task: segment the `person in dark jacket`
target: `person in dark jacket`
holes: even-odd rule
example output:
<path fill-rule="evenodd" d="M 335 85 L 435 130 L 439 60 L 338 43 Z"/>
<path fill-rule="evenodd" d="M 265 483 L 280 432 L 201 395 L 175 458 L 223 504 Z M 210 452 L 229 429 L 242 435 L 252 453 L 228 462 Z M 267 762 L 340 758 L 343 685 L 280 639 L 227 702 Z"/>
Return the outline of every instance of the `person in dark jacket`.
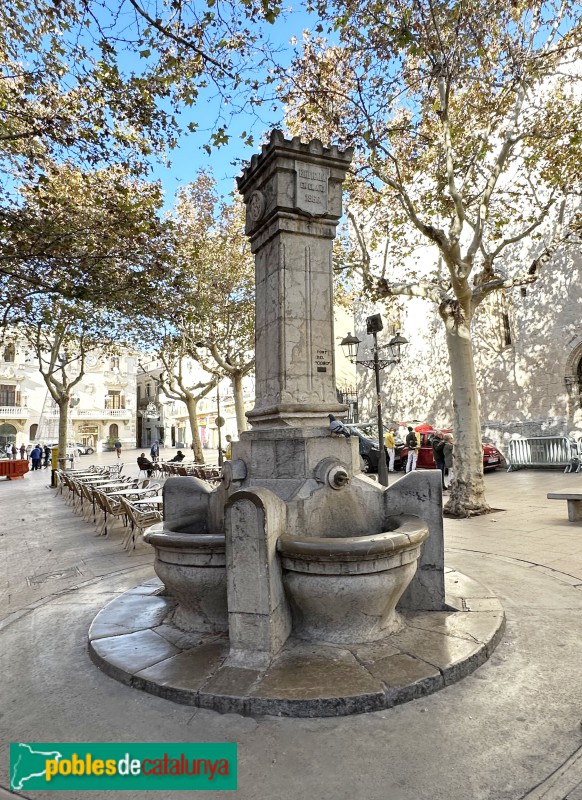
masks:
<path fill-rule="evenodd" d="M 45 445 L 44 450 L 44 467 L 47 468 L 49 467 L 51 460 L 51 448 L 47 445 Z"/>
<path fill-rule="evenodd" d="M 410 426 L 408 426 L 408 432 L 405 441 L 405 443 L 408 448 L 408 453 L 406 467 L 406 473 L 416 470 L 419 442 L 414 429 Z"/>
<path fill-rule="evenodd" d="M 30 454 L 32 465 L 32 471 L 40 469 L 41 465 L 42 455 L 42 450 L 38 444 L 33 449 Z"/>
<path fill-rule="evenodd" d="M 154 464 L 146 457 L 143 451 L 137 459 L 138 468 L 147 472 L 147 476 L 151 477 L 154 469 L 156 468 Z"/>
<path fill-rule="evenodd" d="M 171 459 L 169 459 L 169 462 L 178 462 L 178 463 L 183 461 L 185 457 L 181 450 L 178 450 L 176 455 Z"/>
<path fill-rule="evenodd" d="M 453 435 L 449 433 L 444 435 L 444 443 L 443 454 L 445 465 L 445 475 L 447 483 L 445 489 L 449 489 L 453 478 L 453 468 L 454 446 Z"/>
<path fill-rule="evenodd" d="M 21 460 L 25 459 L 26 457 L 26 447 L 23 443 L 20 448 L 20 452 Z"/>
<path fill-rule="evenodd" d="M 436 468 L 441 471 L 442 483 L 443 489 L 445 486 L 445 470 L 444 449 L 445 441 L 441 431 L 436 431 L 432 439 L 432 449 Z"/>

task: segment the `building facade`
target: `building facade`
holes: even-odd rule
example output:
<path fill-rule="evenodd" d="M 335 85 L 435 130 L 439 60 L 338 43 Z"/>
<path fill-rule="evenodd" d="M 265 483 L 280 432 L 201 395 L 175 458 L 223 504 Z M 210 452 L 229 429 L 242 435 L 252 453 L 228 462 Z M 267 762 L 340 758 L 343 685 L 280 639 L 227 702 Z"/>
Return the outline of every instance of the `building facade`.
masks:
<path fill-rule="evenodd" d="M 133 447 L 135 443 L 136 373 L 137 360 L 134 355 L 126 354 L 111 356 L 96 351 L 87 355 L 84 376 L 74 389 L 69 412 L 71 435 L 74 441 L 98 451 L 109 448 L 117 438 L 125 445 Z M 19 445 L 36 444 L 40 435 L 44 443 L 51 444 L 57 441 L 59 410 L 49 393 L 32 354 L 23 342 L 7 339 L 0 351 L 0 447 L 10 442 Z M 66 370 L 72 375 L 76 373 L 73 365 Z"/>
<path fill-rule="evenodd" d="M 137 398 L 136 447 L 148 449 L 154 441 L 163 442 L 166 447 L 191 449 L 192 435 L 187 407 L 185 403 L 165 394 L 162 389 L 160 379 L 163 368 L 161 362 L 154 360 L 144 365 L 139 361 L 137 379 Z M 218 449 L 219 443 L 219 429 L 216 423 L 219 417 L 224 420 L 220 433 L 221 442 L 224 448 L 224 437 L 229 434 L 236 439 L 238 435 L 232 383 L 225 377 L 216 388 L 197 403 L 197 423 L 202 447 L 206 449 Z M 181 367 L 185 386 L 191 386 L 206 382 L 210 377 L 193 360 L 185 359 Z M 254 379 L 248 375 L 243 381 L 243 395 L 245 410 L 252 409 L 254 402 Z"/>
<path fill-rule="evenodd" d="M 558 255 L 545 267 L 536 283 L 491 294 L 477 310 L 472 327 L 472 336 L 483 434 L 501 448 L 512 437 L 582 434 L 582 256 L 574 249 Z M 429 422 L 440 428 L 452 425 L 452 405 L 449 362 L 443 324 L 435 305 L 421 298 L 400 299 L 392 310 L 382 306 L 360 303 L 355 312 L 357 337 L 366 341 L 365 317 L 379 311 L 385 319 L 384 341 L 388 341 L 397 326 L 409 341 L 400 364 L 387 367 L 382 373 L 381 391 L 385 422 Z M 374 374 L 363 368 L 358 368 L 358 398 L 365 417 L 374 418 L 375 410 Z"/>

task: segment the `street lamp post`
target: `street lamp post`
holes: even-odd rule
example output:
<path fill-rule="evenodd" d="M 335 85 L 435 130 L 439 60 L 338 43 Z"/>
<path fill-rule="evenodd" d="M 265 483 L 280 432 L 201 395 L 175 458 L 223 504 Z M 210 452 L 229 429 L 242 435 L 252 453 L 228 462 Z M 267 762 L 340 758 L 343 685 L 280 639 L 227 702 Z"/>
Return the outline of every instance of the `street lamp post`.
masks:
<path fill-rule="evenodd" d="M 223 420 L 220 415 L 220 385 L 218 382 L 217 387 L 217 415 L 216 422 L 218 433 L 218 465 L 221 469 L 223 465 L 222 438 L 221 429 L 223 424 Z"/>
<path fill-rule="evenodd" d="M 409 342 L 398 332 L 386 346 L 378 346 L 377 335 L 383 328 L 381 314 L 376 314 L 367 318 L 367 334 L 373 335 L 373 360 L 357 360 L 357 353 L 361 341 L 350 333 L 340 342 L 345 355 L 352 363 L 359 364 L 374 370 L 375 376 L 379 444 L 378 480 L 381 485 L 388 486 L 389 482 L 385 448 L 380 387 L 380 370 L 391 364 L 399 363 L 401 359 L 401 347 Z M 382 347 L 390 347 L 392 358 L 380 358 L 379 351 Z"/>

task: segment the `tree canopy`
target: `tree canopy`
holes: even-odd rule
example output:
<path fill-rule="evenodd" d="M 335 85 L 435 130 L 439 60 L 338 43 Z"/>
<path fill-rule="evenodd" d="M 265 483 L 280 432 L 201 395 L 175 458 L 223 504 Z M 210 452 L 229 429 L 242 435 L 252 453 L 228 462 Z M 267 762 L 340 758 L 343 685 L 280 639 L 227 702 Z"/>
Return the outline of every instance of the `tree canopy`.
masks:
<path fill-rule="evenodd" d="M 2 300 L 4 325 L 13 324 L 33 311 L 40 298 L 58 297 L 91 302 L 96 309 L 105 308 L 126 316 L 151 315 L 164 299 L 163 287 L 171 273 L 171 226 L 160 219 L 161 194 L 159 186 L 134 179 L 120 166 L 84 171 L 68 163 L 60 165 L 54 164 L 33 182 L 20 186 L 21 204 L 0 209 L 0 296 Z"/>
<path fill-rule="evenodd" d="M 162 264 L 164 248 L 159 248 L 161 223 L 156 217 L 161 205 L 160 187 L 144 183 L 155 159 L 166 159 L 183 132 L 196 130 L 202 119 L 207 130 L 207 148 L 226 143 L 229 114 L 256 109 L 263 101 L 273 79 L 266 66 L 272 49 L 263 33 L 280 13 L 280 0 L 213 0 L 205 4 L 176 0 L 168 5 L 136 0 L 67 0 L 57 3 L 47 0 L 7 0 L 0 10 L 0 56 L 2 61 L 0 87 L 0 291 L 3 307 L 25 306 L 31 291 L 72 298 L 92 295 L 98 305 L 110 272 L 104 267 L 115 258 L 118 296 L 136 294 L 135 271 L 142 275 Z M 55 275 L 53 263 L 63 237 L 68 247 L 76 236 L 74 258 L 70 247 L 67 270 Z M 186 117 L 182 113 L 203 98 L 206 112 Z M 209 119 L 207 102 L 218 95 L 217 119 Z M 99 242 L 94 224 L 99 216 L 104 235 Z M 63 224 L 72 208 L 75 222 Z M 121 234 L 115 248 L 114 230 Z M 95 208 L 88 212 L 89 197 Z"/>
<path fill-rule="evenodd" d="M 0 87 L 0 154 L 2 172 L 25 175 L 42 170 L 44 159 L 60 161 L 67 157 L 91 166 L 123 162 L 134 171 L 143 172 L 152 153 L 164 154 L 175 145 L 182 123 L 178 116 L 184 108 L 195 105 L 202 91 L 206 99 L 214 93 L 220 94 L 224 113 L 247 103 L 250 108 L 262 102 L 262 91 L 273 80 L 261 66 L 271 49 L 263 36 L 260 23 L 273 22 L 280 12 L 280 0 L 216 0 L 203 4 L 180 0 L 164 5 L 146 0 L 67 0 L 57 3 L 46 0 L 7 0 L 0 11 L 0 52 L 2 60 L 2 79 Z M 209 141 L 219 145 L 226 135 L 224 119 L 210 122 Z M 192 120 L 186 125 L 193 131 L 198 123 Z"/>
<path fill-rule="evenodd" d="M 182 289 L 182 334 L 189 343 L 190 355 L 208 371 L 218 371 L 232 380 L 239 432 L 246 428 L 242 397 L 242 379 L 254 366 L 254 261 L 244 229 L 244 207 L 239 198 L 228 204 L 217 196 L 215 180 L 209 173 L 200 172 L 197 179 L 179 192 L 173 217 L 176 231 L 176 263 L 183 276 Z"/>
<path fill-rule="evenodd" d="M 559 247 L 575 239 L 580 231 L 581 56 L 582 30 L 578 4 L 559 0 L 479 3 L 475 0 L 390 0 L 386 3 L 321 1 L 314 3 L 323 21 L 316 36 L 306 34 L 293 71 L 281 81 L 291 130 L 356 147 L 355 172 L 350 187 L 349 210 L 354 227 L 356 267 L 371 300 L 396 295 L 423 296 L 437 304 L 445 327 L 451 370 L 454 419 L 457 442 L 456 480 L 448 507 L 454 514 L 479 513 L 487 508 L 483 490 L 479 422 L 470 328 L 476 306 L 493 291 L 535 280 Z M 517 253 L 525 244 L 530 255 L 526 263 Z"/>

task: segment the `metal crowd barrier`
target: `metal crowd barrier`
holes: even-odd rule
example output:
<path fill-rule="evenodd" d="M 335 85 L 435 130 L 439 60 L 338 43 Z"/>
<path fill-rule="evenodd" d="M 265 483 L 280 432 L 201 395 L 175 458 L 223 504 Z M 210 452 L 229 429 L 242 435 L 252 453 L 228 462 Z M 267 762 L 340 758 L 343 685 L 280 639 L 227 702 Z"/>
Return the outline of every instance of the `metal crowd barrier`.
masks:
<path fill-rule="evenodd" d="M 575 440 L 565 436 L 560 437 L 540 437 L 509 440 L 509 464 L 508 471 L 522 467 L 541 467 L 564 466 L 564 472 L 580 471 L 581 467 L 578 445 Z"/>

